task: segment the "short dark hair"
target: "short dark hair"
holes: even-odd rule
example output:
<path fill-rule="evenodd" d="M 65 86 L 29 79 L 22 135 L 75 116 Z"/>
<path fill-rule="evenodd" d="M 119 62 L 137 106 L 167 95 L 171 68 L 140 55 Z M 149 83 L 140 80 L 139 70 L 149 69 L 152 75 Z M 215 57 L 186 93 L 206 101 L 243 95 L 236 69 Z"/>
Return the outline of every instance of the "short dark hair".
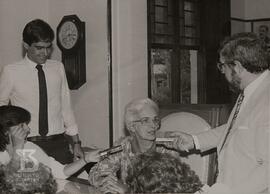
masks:
<path fill-rule="evenodd" d="M 30 122 L 31 118 L 30 112 L 21 107 L 10 105 L 3 105 L 5 106 L 0 106 L 0 151 L 4 151 L 6 148 L 7 143 L 8 145 L 8 138 L 6 134 L 10 127 L 15 126 L 21 123 L 26 123 L 28 124 Z"/>
<path fill-rule="evenodd" d="M 191 170 L 188 164 L 182 162 L 179 157 L 174 157 L 173 155 L 166 153 L 162 153 L 155 152 L 151 153 L 145 154 L 140 155 L 134 164 L 129 168 L 128 172 L 128 176 L 126 180 L 131 192 L 138 193 L 193 193 L 199 190 L 202 186 L 202 184 L 198 177 L 193 170 Z"/>
<path fill-rule="evenodd" d="M 52 42 L 54 39 L 54 32 L 48 23 L 40 19 L 36 19 L 31 21 L 27 24 L 26 25 L 23 31 L 23 41 L 29 45 L 30 47 L 32 43 L 41 42 Z"/>
<path fill-rule="evenodd" d="M 37 193 L 50 194 L 55 194 L 57 190 L 57 185 L 56 181 L 53 176 L 50 168 L 41 163 L 40 162 L 38 168 L 36 171 L 30 172 L 19 171 L 14 169 L 11 165 L 6 165 L 8 166 L 1 165 L 0 168 L 0 191 L 2 194 L 2 192 L 6 194 L 33 194 Z"/>
<path fill-rule="evenodd" d="M 233 35 L 230 37 L 225 39 L 222 43 L 219 50 L 220 56 L 224 57 L 225 61 L 225 62 L 229 62 L 233 64 L 234 61 L 239 61 L 241 64 L 248 72 L 253 73 L 259 73 L 269 68 L 268 61 L 268 53 L 265 46 L 263 41 L 259 39 L 259 38 L 255 33 L 247 32 L 241 32 L 243 33 L 238 33 Z"/>

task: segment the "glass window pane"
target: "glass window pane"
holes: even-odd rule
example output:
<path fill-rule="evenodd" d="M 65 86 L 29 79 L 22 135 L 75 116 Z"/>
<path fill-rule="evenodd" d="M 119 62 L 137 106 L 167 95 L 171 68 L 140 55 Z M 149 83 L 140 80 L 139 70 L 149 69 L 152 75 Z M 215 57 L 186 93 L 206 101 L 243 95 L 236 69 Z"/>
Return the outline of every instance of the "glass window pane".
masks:
<path fill-rule="evenodd" d="M 151 0 L 152 5 L 150 18 L 151 24 L 150 36 L 152 43 L 155 43 L 150 50 L 151 54 L 150 66 L 151 74 L 151 97 L 160 104 L 178 103 L 187 104 L 191 103 L 191 56 L 189 48 L 193 48 L 195 49 L 199 48 L 200 38 L 200 29 L 199 4 L 199 0 Z M 191 46 L 187 49 L 179 49 L 183 46 Z"/>
<path fill-rule="evenodd" d="M 168 20 L 167 30 L 168 34 L 174 34 L 174 23 L 173 19 L 175 18 L 169 17 Z"/>
<path fill-rule="evenodd" d="M 150 23 L 151 27 L 151 33 L 154 33 L 155 31 L 155 24 L 153 18 L 151 18 L 150 22 L 151 20 L 151 25 Z M 148 25 L 149 25 L 149 24 L 148 23 Z"/>
<path fill-rule="evenodd" d="M 194 13 L 192 12 L 185 12 L 185 25 L 195 25 L 197 21 Z"/>
<path fill-rule="evenodd" d="M 192 39 L 186 38 L 185 41 L 185 45 L 190 46 L 194 46 L 195 44 L 195 43 L 194 39 Z"/>
<path fill-rule="evenodd" d="M 166 27 L 167 25 L 166 24 L 162 24 L 156 23 L 155 28 L 155 32 L 159 34 L 166 34 L 167 32 L 167 28 Z"/>
<path fill-rule="evenodd" d="M 168 13 L 167 9 L 165 9 L 162 7 L 156 7 L 155 10 L 156 12 L 155 17 L 155 21 L 158 22 L 167 22 L 168 18 L 167 19 Z"/>
<path fill-rule="evenodd" d="M 181 39 L 183 44 L 183 45 L 190 46 L 199 46 L 199 39 L 197 38 L 183 38 Z"/>
<path fill-rule="evenodd" d="M 184 15 L 184 1 L 179 1 L 178 6 L 179 4 L 179 17 L 183 17 Z"/>
<path fill-rule="evenodd" d="M 159 35 L 155 35 L 154 38 L 154 43 L 165 44 L 173 44 L 174 42 L 174 40 L 172 36 Z"/>
<path fill-rule="evenodd" d="M 181 69 L 180 74 L 181 81 L 180 82 L 180 93 L 181 97 L 180 100 L 181 104 L 190 104 L 191 100 L 191 72 L 190 51 L 188 50 L 183 50 L 185 49 L 181 50 L 180 51 L 179 55 L 181 56 L 180 59 L 180 65 Z"/>
<path fill-rule="evenodd" d="M 184 36 L 185 34 L 184 20 L 182 19 L 180 19 L 179 22 L 180 23 L 179 26 L 179 34 L 180 36 Z"/>
<path fill-rule="evenodd" d="M 154 2 L 155 3 L 154 1 L 156 0 L 149 0 L 150 2 L 150 10 L 147 11 L 150 11 L 151 14 L 154 14 L 155 6 Z"/>
<path fill-rule="evenodd" d="M 155 33 L 159 34 L 163 34 L 172 35 L 173 33 L 173 26 L 171 18 L 168 22 L 170 23 L 155 23 Z"/>
<path fill-rule="evenodd" d="M 185 27 L 185 36 L 188 37 L 196 37 L 196 28 L 192 27 Z"/>
<path fill-rule="evenodd" d="M 186 1 L 184 3 L 184 10 L 186 10 L 190 11 L 194 10 L 194 4 L 192 2 Z"/>
<path fill-rule="evenodd" d="M 159 104 L 167 104 L 172 102 L 171 81 L 171 72 L 172 54 L 172 50 L 170 49 L 151 49 L 151 89 L 152 89 L 151 93 L 152 99 L 156 101 Z"/>
<path fill-rule="evenodd" d="M 156 0 L 155 4 L 158 5 L 163 6 L 167 6 L 167 0 Z"/>
<path fill-rule="evenodd" d="M 168 0 L 168 13 L 169 15 L 173 15 L 173 11 L 174 7 L 173 0 Z"/>

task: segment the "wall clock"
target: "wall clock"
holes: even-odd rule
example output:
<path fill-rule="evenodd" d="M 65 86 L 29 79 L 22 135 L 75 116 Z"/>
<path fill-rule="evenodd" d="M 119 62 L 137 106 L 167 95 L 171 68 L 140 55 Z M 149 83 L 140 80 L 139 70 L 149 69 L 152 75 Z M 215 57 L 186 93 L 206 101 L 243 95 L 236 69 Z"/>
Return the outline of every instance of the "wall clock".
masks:
<path fill-rule="evenodd" d="M 63 23 L 59 30 L 58 37 L 60 45 L 64 48 L 62 49 L 71 49 L 75 46 L 79 39 L 79 30 L 75 24 L 71 21 L 67 21 Z"/>
<path fill-rule="evenodd" d="M 81 21 L 76 15 L 68 15 L 64 16 L 57 27 L 57 44 L 62 52 L 62 61 L 65 67 L 65 69 L 70 90 L 71 89 L 77 89 L 81 86 L 86 82 L 86 74 L 85 43 L 85 22 Z"/>

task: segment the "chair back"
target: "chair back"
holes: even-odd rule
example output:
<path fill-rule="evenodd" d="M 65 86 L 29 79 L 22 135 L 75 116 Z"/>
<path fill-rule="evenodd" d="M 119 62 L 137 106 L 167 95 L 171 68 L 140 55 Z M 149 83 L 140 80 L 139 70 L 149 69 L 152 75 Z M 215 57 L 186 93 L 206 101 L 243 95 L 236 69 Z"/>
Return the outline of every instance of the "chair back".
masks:
<path fill-rule="evenodd" d="M 163 118 L 162 118 L 160 131 L 159 133 L 170 131 L 182 131 L 187 133 L 194 134 L 202 132 L 210 129 L 211 128 L 209 124 L 202 118 L 192 113 L 186 112 L 176 112 L 168 115 Z M 199 177 L 203 184 L 207 184 L 208 178 L 209 159 L 209 155 L 203 155 L 198 152 L 193 152 L 189 154 L 188 155 L 184 154 L 183 153 L 182 161 L 190 165 L 191 169 L 194 170 Z"/>

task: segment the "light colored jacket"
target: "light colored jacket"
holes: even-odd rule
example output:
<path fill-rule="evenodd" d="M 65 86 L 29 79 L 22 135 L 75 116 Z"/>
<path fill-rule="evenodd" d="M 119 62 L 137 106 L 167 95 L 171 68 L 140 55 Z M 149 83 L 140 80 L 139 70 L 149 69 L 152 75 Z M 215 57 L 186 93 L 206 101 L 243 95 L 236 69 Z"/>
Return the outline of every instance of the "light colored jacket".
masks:
<path fill-rule="evenodd" d="M 257 193 L 264 192 L 268 189 L 269 183 L 269 152 L 270 118 L 270 74 L 269 71 L 259 87 L 257 87 L 248 100 L 246 104 L 239 113 L 223 148 L 220 150 L 222 144 L 233 116 L 235 108 L 232 111 L 227 124 L 221 126 L 209 131 L 202 133 L 197 136 L 202 151 L 216 147 L 218 152 L 218 162 L 219 172 L 217 182 L 227 185 L 235 193 Z"/>

